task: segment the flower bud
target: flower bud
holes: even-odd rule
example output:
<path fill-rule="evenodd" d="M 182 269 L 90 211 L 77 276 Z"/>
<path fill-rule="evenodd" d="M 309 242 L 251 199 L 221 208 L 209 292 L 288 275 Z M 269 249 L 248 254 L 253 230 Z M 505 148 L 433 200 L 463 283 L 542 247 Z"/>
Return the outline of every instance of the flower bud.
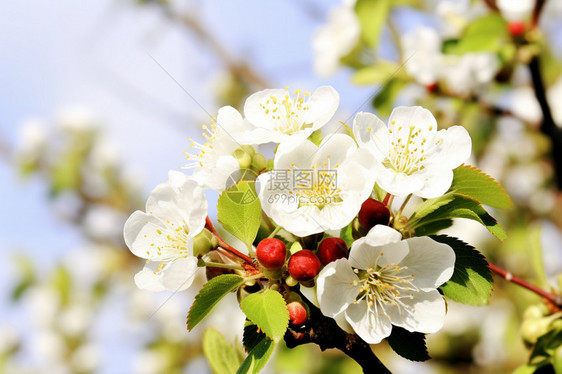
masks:
<path fill-rule="evenodd" d="M 238 162 L 241 169 L 245 169 L 249 168 L 252 162 L 252 158 L 244 149 L 240 148 L 238 148 L 233 152 L 233 156 Z"/>
<path fill-rule="evenodd" d="M 532 345 L 536 343 L 538 338 L 546 333 L 551 322 L 551 319 L 547 318 L 532 318 L 524 320 L 521 326 L 521 335 L 525 343 Z"/>
<path fill-rule="evenodd" d="M 308 281 L 313 279 L 319 272 L 322 266 L 319 259 L 312 251 L 305 249 L 297 252 L 292 255 L 289 260 L 288 269 L 291 277 L 300 282 Z"/>
<path fill-rule="evenodd" d="M 251 169 L 257 172 L 261 171 L 267 167 L 267 161 L 265 157 L 261 154 L 258 153 L 253 156 L 251 162 Z"/>
<path fill-rule="evenodd" d="M 348 254 L 348 249 L 346 244 L 344 240 L 340 238 L 336 237 L 330 237 L 323 240 L 320 244 L 317 251 L 317 255 L 323 265 L 327 265 L 329 263 L 341 258 L 346 258 Z"/>
<path fill-rule="evenodd" d="M 200 257 L 206 254 L 211 250 L 215 249 L 218 245 L 218 241 L 214 235 L 208 230 L 204 228 L 201 232 L 194 237 L 193 244 L 193 255 L 196 257 Z"/>
<path fill-rule="evenodd" d="M 285 264 L 287 250 L 285 244 L 281 240 L 274 238 L 268 238 L 261 241 L 258 245 L 256 251 L 256 255 L 259 262 L 265 269 L 273 270 L 280 269 Z"/>
<path fill-rule="evenodd" d="M 242 145 L 241 148 L 243 150 L 251 157 L 254 157 L 255 154 L 255 150 L 253 146 L 249 145 Z"/>
<path fill-rule="evenodd" d="M 374 199 L 368 198 L 362 205 L 358 215 L 359 224 L 368 231 L 373 227 L 378 224 L 384 225 L 388 225 L 390 218 L 390 212 L 388 208 L 382 203 Z"/>
<path fill-rule="evenodd" d="M 511 36 L 515 37 L 519 37 L 525 34 L 526 30 L 526 26 L 524 22 L 520 21 L 513 21 L 508 23 L 508 31 Z"/>
<path fill-rule="evenodd" d="M 287 304 L 287 308 L 289 313 L 290 322 L 294 325 L 301 325 L 306 322 L 308 318 L 308 314 L 306 309 L 302 303 L 297 301 L 294 301 Z"/>

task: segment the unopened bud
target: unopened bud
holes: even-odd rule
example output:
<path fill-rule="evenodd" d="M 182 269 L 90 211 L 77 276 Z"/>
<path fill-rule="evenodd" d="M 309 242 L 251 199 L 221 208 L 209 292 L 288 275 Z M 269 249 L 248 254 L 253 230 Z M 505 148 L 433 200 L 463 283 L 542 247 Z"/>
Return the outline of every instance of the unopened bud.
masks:
<path fill-rule="evenodd" d="M 242 145 L 241 148 L 242 149 L 251 157 L 254 157 L 255 153 L 255 150 L 253 146 L 249 145 Z"/>
<path fill-rule="evenodd" d="M 308 314 L 306 309 L 303 304 L 297 301 L 294 301 L 287 304 L 287 308 L 289 313 L 290 322 L 294 325 L 298 326 L 304 324 L 308 318 Z"/>
<path fill-rule="evenodd" d="M 241 169 L 245 169 L 249 168 L 252 162 L 252 158 L 246 151 L 241 148 L 237 148 L 233 153 L 233 156 L 238 162 Z"/>
<path fill-rule="evenodd" d="M 267 167 L 267 162 L 266 157 L 259 153 L 253 156 L 251 160 L 251 169 L 257 172 L 261 171 Z"/>

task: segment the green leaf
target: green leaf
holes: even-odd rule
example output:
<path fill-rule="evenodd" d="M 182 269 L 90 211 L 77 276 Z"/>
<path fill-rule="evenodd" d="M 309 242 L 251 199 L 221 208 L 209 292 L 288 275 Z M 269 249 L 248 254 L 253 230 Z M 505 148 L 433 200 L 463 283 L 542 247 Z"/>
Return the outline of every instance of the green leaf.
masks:
<path fill-rule="evenodd" d="M 538 338 L 534 348 L 531 355 L 530 360 L 532 360 L 538 357 L 543 357 L 541 356 L 549 357 L 554 355 L 558 347 L 562 346 L 562 327 L 555 327 L 543 335 Z"/>
<path fill-rule="evenodd" d="M 264 337 L 261 341 L 256 344 L 254 348 L 250 351 L 248 355 L 236 372 L 236 374 L 250 374 L 248 373 L 256 374 L 260 372 L 263 368 L 271 356 L 275 347 L 275 343 L 271 339 Z"/>
<path fill-rule="evenodd" d="M 343 239 L 349 249 L 350 248 L 354 240 L 354 239 L 352 235 L 353 228 L 352 230 L 353 220 L 351 223 L 344 227 L 340 230 L 340 238 Z"/>
<path fill-rule="evenodd" d="M 225 295 L 241 286 L 245 280 L 243 277 L 232 274 L 224 274 L 211 279 L 210 281 L 206 283 L 195 298 L 192 306 L 189 311 L 187 319 L 187 324 L 188 330 L 192 330 L 213 308 Z"/>
<path fill-rule="evenodd" d="M 456 54 L 463 54 L 469 52 L 474 52 L 487 51 L 496 52 L 503 46 L 508 35 L 507 27 L 507 23 L 499 13 L 490 13 L 478 19 L 469 24 L 459 41 L 455 49 Z"/>
<path fill-rule="evenodd" d="M 214 328 L 208 328 L 203 337 L 203 352 L 214 374 L 234 374 L 241 363 L 239 359 L 231 345 L 227 343 L 223 336 Z"/>
<path fill-rule="evenodd" d="M 452 300 L 469 305 L 484 305 L 488 303 L 493 284 L 493 279 L 485 257 L 478 251 L 468 244 L 456 238 L 444 235 L 430 236 L 438 242 L 449 245 L 454 251 L 456 256 L 454 272 L 450 280 L 443 284 L 440 288 L 444 295 Z"/>
<path fill-rule="evenodd" d="M 308 137 L 308 141 L 309 140 L 317 146 L 319 146 L 322 141 L 322 133 L 320 129 L 313 131 L 312 134 Z"/>
<path fill-rule="evenodd" d="M 405 358 L 414 361 L 425 361 L 430 359 L 427 350 L 425 340 L 425 334 L 417 332 L 410 332 L 402 328 L 395 326 L 392 327 L 391 335 L 386 338 L 387 341 L 391 347 L 396 353 Z"/>
<path fill-rule="evenodd" d="M 399 67 L 397 64 L 385 61 L 381 61 L 374 65 L 365 67 L 358 70 L 355 73 L 352 77 L 352 82 L 359 85 L 364 85 L 383 84 L 390 78 L 399 71 Z"/>
<path fill-rule="evenodd" d="M 501 185 L 491 177 L 475 167 L 467 165 L 462 165 L 454 170 L 454 176 L 450 191 L 455 193 L 469 196 L 483 204 L 498 208 L 512 208 L 513 204 L 509 196 Z"/>
<path fill-rule="evenodd" d="M 440 220 L 425 224 L 422 226 L 415 229 L 415 236 L 426 236 L 433 235 L 437 233 L 441 230 L 451 227 L 453 223 L 453 219 L 443 219 L 445 220 Z"/>
<path fill-rule="evenodd" d="M 376 182 L 375 185 L 373 189 L 373 194 L 375 199 L 381 202 L 383 202 L 387 194 L 387 192 L 380 187 Z"/>
<path fill-rule="evenodd" d="M 502 241 L 507 237 L 503 229 L 495 219 L 489 215 L 478 201 L 468 196 L 462 195 L 454 194 L 454 199 L 447 204 L 442 206 L 418 220 L 413 222 L 409 222 L 410 226 L 418 232 L 419 228 L 435 222 L 455 218 L 465 218 L 473 220 L 482 224 L 495 236 Z"/>
<path fill-rule="evenodd" d="M 436 198 L 426 200 L 416 208 L 415 212 L 412 215 L 409 220 L 411 222 L 416 222 L 441 207 L 452 202 L 455 198 L 453 193 L 448 193 Z"/>
<path fill-rule="evenodd" d="M 380 38 L 384 24 L 387 18 L 390 6 L 390 0 L 357 0 L 355 8 L 359 21 L 361 29 L 361 35 L 363 39 L 371 48 L 375 49 L 380 39 Z"/>
<path fill-rule="evenodd" d="M 264 292 L 260 292 L 249 295 L 240 303 L 241 307 L 247 318 L 256 324 L 268 337 L 276 342 L 282 339 L 288 326 L 289 318 L 289 313 L 287 309 L 285 301 L 279 292 L 271 290 L 267 290 Z"/>
<path fill-rule="evenodd" d="M 248 181 L 241 181 L 227 190 L 223 191 L 219 197 L 217 205 L 217 216 L 219 221 L 226 230 L 246 244 L 250 249 L 260 227 L 261 219 L 261 204 L 255 191 L 254 182 Z"/>
<path fill-rule="evenodd" d="M 538 362 L 530 364 L 523 365 L 515 369 L 512 374 L 534 374 L 540 369 L 550 364 L 549 360 L 545 359 Z M 552 370 L 546 370 L 545 373 L 552 373 Z"/>
<path fill-rule="evenodd" d="M 258 343 L 266 337 L 264 333 L 260 331 L 257 325 L 250 321 L 246 321 L 244 328 L 243 335 L 243 344 L 245 348 L 248 352 L 255 348 Z"/>
<path fill-rule="evenodd" d="M 394 77 L 396 78 L 389 79 L 383 86 L 378 93 L 374 98 L 372 104 L 375 109 L 377 109 L 379 115 L 385 117 L 389 116 L 391 112 L 394 107 L 394 100 L 398 94 L 407 83 L 407 81 Z"/>

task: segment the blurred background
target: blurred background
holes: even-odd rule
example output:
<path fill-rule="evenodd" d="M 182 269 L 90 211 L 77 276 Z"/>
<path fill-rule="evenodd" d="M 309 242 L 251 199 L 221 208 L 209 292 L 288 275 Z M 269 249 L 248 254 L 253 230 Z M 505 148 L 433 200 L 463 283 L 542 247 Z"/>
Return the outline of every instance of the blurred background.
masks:
<path fill-rule="evenodd" d="M 421 105 L 433 111 L 442 129 L 459 123 L 470 131 L 474 147 L 471 163 L 500 181 L 516 204 L 512 210 L 490 212 L 505 227 L 509 238 L 502 243 L 477 224 L 460 220 L 448 231 L 475 246 L 492 261 L 551 293 L 559 293 L 562 257 L 562 1 L 366 0 L 263 1 L 117 0 L 39 2 L 24 0 L 3 3 L 0 17 L 0 170 L 2 201 L 0 220 L 0 248 L 5 264 L 0 276 L 0 373 L 211 373 L 200 348 L 205 326 L 214 326 L 231 342 L 240 341 L 243 318 L 233 295 L 207 322 L 188 334 L 184 323 L 195 292 L 152 293 L 136 289 L 132 277 L 144 264 L 123 245 L 122 226 L 132 210 L 142 209 L 151 188 L 167 180 L 167 172 L 183 167 L 190 137 L 201 141 L 201 125 L 209 122 L 221 106 L 231 105 L 241 110 L 246 97 L 257 90 L 287 86 L 311 91 L 321 85 L 332 85 L 341 95 L 333 129 L 341 121 L 349 125 L 357 111 L 372 111 L 385 120 L 396 105 Z M 507 373 L 526 363 L 536 338 L 551 329 L 550 321 L 541 329 L 524 321 L 557 315 L 535 295 L 497 277 L 490 305 L 477 308 L 450 302 L 444 330 L 427 338 L 431 361 L 416 364 L 399 357 L 382 344 L 373 349 L 395 373 Z M 280 349 L 266 370 L 270 373 L 353 373 L 361 370 L 353 361 L 335 352 L 320 352 L 316 346 L 301 346 L 292 350 Z M 209 193 L 210 216 L 215 215 L 214 195 Z"/>

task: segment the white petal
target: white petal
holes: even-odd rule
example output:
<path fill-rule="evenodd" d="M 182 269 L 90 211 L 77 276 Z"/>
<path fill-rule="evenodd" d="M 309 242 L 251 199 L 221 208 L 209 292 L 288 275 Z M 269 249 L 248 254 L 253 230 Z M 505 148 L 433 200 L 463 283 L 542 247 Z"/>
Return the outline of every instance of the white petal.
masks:
<path fill-rule="evenodd" d="M 176 292 L 187 289 L 192 283 L 198 268 L 197 265 L 197 259 L 192 256 L 185 258 L 180 258 L 168 264 L 161 270 L 162 278 L 161 278 L 163 287 L 168 290 Z"/>
<path fill-rule="evenodd" d="M 416 195 L 427 199 L 441 196 L 447 192 L 451 186 L 454 175 L 452 169 L 434 168 L 428 168 L 419 173 L 415 176 L 424 181 L 423 187 L 418 190 L 412 192 Z"/>
<path fill-rule="evenodd" d="M 424 179 L 416 173 L 409 175 L 397 172 L 392 169 L 383 169 L 377 175 L 377 182 L 383 190 L 396 196 L 404 196 L 418 191 L 424 186 Z"/>
<path fill-rule="evenodd" d="M 301 285 L 300 289 L 299 289 L 302 295 L 315 306 L 320 309 L 320 305 L 318 301 L 317 294 L 317 286 L 311 287 L 305 287 Z"/>
<path fill-rule="evenodd" d="M 230 176 L 238 170 L 241 169 L 238 162 L 232 155 L 224 155 L 219 157 L 213 167 L 196 167 L 193 173 L 193 178 L 206 187 L 218 191 L 223 191 L 226 187 L 227 182 Z"/>
<path fill-rule="evenodd" d="M 266 89 L 253 94 L 246 99 L 244 107 L 244 113 L 248 121 L 258 127 L 261 127 L 273 131 L 276 124 L 276 121 L 272 119 L 270 115 L 267 115 L 260 105 L 261 104 L 265 104 L 266 101 L 270 100 L 271 96 L 276 97 L 280 102 L 287 92 L 286 90 L 280 89 Z"/>
<path fill-rule="evenodd" d="M 334 115 L 339 105 L 339 95 L 333 87 L 329 86 L 322 86 L 317 89 L 314 92 L 311 96 L 308 102 L 309 109 L 305 118 L 305 123 L 312 123 L 313 125 L 312 129 L 317 130 L 327 123 Z"/>
<path fill-rule="evenodd" d="M 321 311 L 325 316 L 333 317 L 347 308 L 355 299 L 359 293 L 360 285 L 353 283 L 358 280 L 357 276 L 353 271 L 347 259 L 342 258 L 327 265 L 320 273 L 317 279 L 317 296 Z"/>
<path fill-rule="evenodd" d="M 315 144 L 308 140 L 304 140 L 299 142 L 295 142 L 281 143 L 278 148 L 274 160 L 274 166 L 276 170 L 281 169 L 310 169 L 312 164 L 315 153 L 318 152 L 318 148 Z"/>
<path fill-rule="evenodd" d="M 384 122 L 372 113 L 364 112 L 360 112 L 354 117 L 353 128 L 353 132 L 356 140 L 360 147 L 367 147 L 375 156 L 381 163 L 389 154 L 389 134 L 388 129 Z"/>
<path fill-rule="evenodd" d="M 414 274 L 414 279 L 413 284 L 420 289 L 427 291 L 437 288 L 451 278 L 454 270 L 455 259 L 456 257 L 454 252 L 450 246 L 446 244 L 437 242 L 429 237 L 415 237 L 404 240 L 408 245 L 410 250 L 408 254 L 401 262 L 399 266 L 407 266 L 407 272 Z"/>
<path fill-rule="evenodd" d="M 402 238 L 402 234 L 398 231 L 388 226 L 382 225 L 376 225 L 370 229 L 365 238 L 367 243 L 372 246 L 382 246 L 390 243 L 394 243 L 399 242 Z"/>
<path fill-rule="evenodd" d="M 345 311 L 346 318 L 356 332 L 363 340 L 369 344 L 376 344 L 381 342 L 386 337 L 390 335 L 392 326 L 386 315 L 379 315 L 369 308 L 366 302 L 363 301 L 356 304 L 351 304 Z"/>
<path fill-rule="evenodd" d="M 433 290 L 428 292 L 421 291 L 417 292 L 413 291 L 413 298 L 405 297 L 401 297 L 399 300 L 405 304 L 405 308 L 400 309 L 387 303 L 385 306 L 385 310 L 394 325 L 402 327 L 409 331 L 414 332 L 432 333 L 438 331 L 443 325 L 446 312 L 445 302 L 437 290 Z"/>
<path fill-rule="evenodd" d="M 139 289 L 150 291 L 160 291 L 165 290 L 161 280 L 161 274 L 155 272 L 156 269 L 153 269 L 148 263 L 143 269 L 134 276 L 134 281 L 136 285 Z"/>
<path fill-rule="evenodd" d="M 333 134 L 330 136 L 325 137 L 318 147 L 318 149 L 313 158 L 313 164 L 319 163 L 319 168 L 335 168 L 335 164 L 342 164 L 347 158 L 349 152 L 358 149 L 354 141 L 351 137 L 344 134 Z M 324 162 L 329 162 L 329 167 L 322 164 Z"/>
<path fill-rule="evenodd" d="M 434 145 L 431 150 L 431 154 L 424 164 L 427 166 L 432 165 L 437 165 L 441 168 L 448 168 L 453 169 L 467 161 L 470 156 L 472 148 L 472 145 L 470 136 L 465 128 L 461 126 L 453 126 L 445 130 L 440 130 L 436 135 L 434 141 Z"/>
<path fill-rule="evenodd" d="M 332 317 L 340 328 L 348 333 L 352 334 L 355 333 L 354 329 L 348 321 L 344 312 L 343 312 L 339 314 L 333 317 Z"/>
<path fill-rule="evenodd" d="M 389 243 L 383 246 L 373 246 L 368 244 L 366 238 L 362 238 L 355 241 L 352 245 L 349 255 L 349 262 L 354 268 L 363 269 L 365 270 L 377 266 L 383 266 L 394 263 L 399 263 L 408 253 L 408 246 L 404 241 L 400 241 L 393 243 Z"/>
<path fill-rule="evenodd" d="M 419 106 L 405 107 L 407 106 L 399 106 L 393 110 L 389 118 L 389 127 L 392 131 L 394 136 L 398 136 L 405 141 L 409 138 L 410 130 L 410 126 L 415 126 L 415 128 L 420 130 L 420 137 L 427 139 L 427 142 L 431 142 L 437 131 L 437 123 L 432 113 L 428 110 Z"/>
<path fill-rule="evenodd" d="M 124 228 L 124 239 L 127 246 L 133 254 L 146 259 L 146 248 L 141 248 L 135 243 L 141 231 L 146 224 L 146 218 L 147 214 L 143 212 L 139 211 L 135 211 L 129 217 L 125 223 Z"/>

